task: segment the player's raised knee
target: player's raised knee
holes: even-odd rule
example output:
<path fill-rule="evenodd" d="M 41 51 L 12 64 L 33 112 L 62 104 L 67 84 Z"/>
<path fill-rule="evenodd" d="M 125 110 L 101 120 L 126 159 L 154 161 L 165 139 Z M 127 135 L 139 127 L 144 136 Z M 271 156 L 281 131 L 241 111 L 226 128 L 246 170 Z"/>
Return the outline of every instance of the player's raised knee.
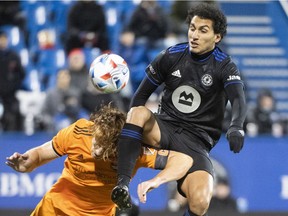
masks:
<path fill-rule="evenodd" d="M 129 110 L 127 117 L 127 122 L 132 123 L 133 123 L 137 122 L 141 120 L 142 121 L 146 121 L 150 118 L 151 114 L 151 111 L 147 108 L 144 106 L 136 106 L 138 107 L 134 107 Z M 138 117 L 142 116 L 141 117 L 141 118 Z"/>

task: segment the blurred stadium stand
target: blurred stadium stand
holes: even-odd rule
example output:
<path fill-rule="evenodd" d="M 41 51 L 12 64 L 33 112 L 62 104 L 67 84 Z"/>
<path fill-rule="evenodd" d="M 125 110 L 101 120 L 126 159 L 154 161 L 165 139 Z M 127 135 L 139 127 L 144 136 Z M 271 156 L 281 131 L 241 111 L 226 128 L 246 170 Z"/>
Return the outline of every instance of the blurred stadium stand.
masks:
<path fill-rule="evenodd" d="M 8 37 L 8 46 L 13 49 L 17 51 L 21 50 L 22 49 L 26 48 L 24 41 L 24 36 L 22 32 L 19 27 L 11 25 L 5 25 L 0 27 L 5 33 L 6 31 L 6 33 Z"/>
<path fill-rule="evenodd" d="M 225 41 L 227 51 L 233 58 L 236 62 L 245 79 L 247 86 L 248 100 L 251 104 L 255 104 L 258 91 L 263 88 L 271 89 L 277 102 L 277 111 L 287 117 L 288 115 L 288 58 L 288 19 L 284 9 L 278 1 L 229 1 L 221 3 L 221 6 L 227 16 L 228 24 L 228 31 Z"/>
<path fill-rule="evenodd" d="M 277 109 L 284 117 L 288 117 L 288 97 L 287 93 L 288 89 L 288 22 L 287 15 L 284 10 L 287 5 L 287 1 L 266 1 L 218 1 L 228 18 L 228 34 L 224 41 L 224 46 L 227 52 L 234 58 L 246 80 L 247 84 L 248 101 L 251 105 L 255 104 L 257 93 L 261 88 L 270 88 L 275 96 L 277 101 Z M 47 74 L 42 67 L 47 67 L 47 61 L 40 62 L 37 66 L 31 62 L 31 53 L 37 44 L 37 33 L 44 29 L 53 29 L 56 33 L 57 50 L 63 48 L 58 44 L 61 39 L 61 35 L 66 31 L 67 11 L 76 2 L 72 0 L 44 1 L 26 0 L 28 1 L 20 1 L 21 6 L 26 15 L 27 21 L 26 27 L 29 34 L 28 45 L 25 44 L 23 35 L 17 26 L 2 26 L 1 28 L 8 32 L 10 37 L 9 43 L 11 47 L 19 52 L 24 66 L 29 69 L 34 68 L 39 73 L 40 81 L 42 76 Z M 117 1 L 99 0 L 98 2 L 103 5 L 107 18 L 107 24 L 110 40 L 111 50 L 117 52 L 119 45 L 119 33 L 134 9 L 141 0 L 121 1 Z M 174 1 L 159 1 L 159 3 L 168 13 Z M 53 53 L 40 55 L 41 56 L 50 58 Z M 89 60 L 94 55 L 86 51 Z M 25 82 L 26 87 L 30 79 L 28 77 Z M 57 61 L 55 60 L 51 66 L 51 70 Z M 40 85 L 43 92 L 47 89 Z M 151 59 L 157 54 L 153 53 Z"/>

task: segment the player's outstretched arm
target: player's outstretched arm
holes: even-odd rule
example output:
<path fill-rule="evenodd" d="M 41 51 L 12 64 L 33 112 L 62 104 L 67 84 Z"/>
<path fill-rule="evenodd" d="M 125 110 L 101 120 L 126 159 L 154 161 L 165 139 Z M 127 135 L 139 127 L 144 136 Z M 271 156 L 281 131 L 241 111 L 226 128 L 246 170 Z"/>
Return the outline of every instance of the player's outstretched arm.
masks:
<path fill-rule="evenodd" d="M 172 181 L 177 180 L 183 177 L 191 167 L 193 163 L 193 161 L 191 157 L 187 155 L 183 154 L 179 152 L 170 151 L 170 153 L 168 157 L 167 163 L 164 169 L 160 172 L 153 178 L 151 179 L 138 184 L 138 188 L 137 191 L 140 202 L 145 203 L 147 199 L 147 198 L 146 194 L 153 189 L 158 187 L 163 184 Z"/>
<path fill-rule="evenodd" d="M 232 107 L 232 113 L 231 122 L 228 130 L 226 134 L 226 136 L 229 142 L 230 148 L 230 150 L 234 152 L 235 153 L 239 153 L 243 147 L 244 143 L 244 138 L 245 132 L 244 134 L 243 126 L 246 116 L 247 109 L 246 105 L 246 101 L 243 86 L 240 84 L 235 84 L 233 85 L 228 85 L 225 90 Z"/>
<path fill-rule="evenodd" d="M 34 170 L 36 168 L 58 157 L 58 156 L 53 149 L 52 145 L 52 141 L 49 141 L 40 146 L 33 148 L 22 154 L 21 154 L 17 152 L 13 153 L 10 157 L 6 157 L 6 164 L 16 171 L 21 172 L 30 172 Z"/>

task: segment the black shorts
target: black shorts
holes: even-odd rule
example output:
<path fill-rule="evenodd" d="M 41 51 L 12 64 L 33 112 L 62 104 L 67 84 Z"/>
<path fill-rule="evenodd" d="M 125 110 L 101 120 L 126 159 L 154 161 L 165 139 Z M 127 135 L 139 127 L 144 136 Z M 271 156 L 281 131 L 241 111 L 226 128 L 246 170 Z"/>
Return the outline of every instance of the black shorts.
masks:
<path fill-rule="evenodd" d="M 183 128 L 174 124 L 169 121 L 165 120 L 165 115 L 158 114 L 154 114 L 157 122 L 159 126 L 161 132 L 161 136 L 160 145 L 162 149 L 172 150 L 183 153 L 192 157 L 193 159 L 193 165 L 189 170 L 187 174 L 200 170 L 203 170 L 209 173 L 214 177 L 214 169 L 211 160 L 210 160 L 208 151 L 205 147 L 205 143 L 201 139 L 201 138 L 184 130 Z M 178 180 L 178 190 L 181 195 L 186 196 L 180 189 L 182 184 L 184 180 L 187 175 L 182 178 Z"/>

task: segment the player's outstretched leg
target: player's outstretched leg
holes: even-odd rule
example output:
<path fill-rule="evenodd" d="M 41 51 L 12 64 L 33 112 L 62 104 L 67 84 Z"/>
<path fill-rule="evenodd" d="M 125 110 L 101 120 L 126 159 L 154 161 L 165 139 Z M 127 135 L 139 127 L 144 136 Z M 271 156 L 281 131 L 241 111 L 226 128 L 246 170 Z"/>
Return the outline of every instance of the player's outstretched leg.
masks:
<path fill-rule="evenodd" d="M 113 202 L 117 205 L 120 210 L 123 210 L 128 209 L 132 207 L 132 203 L 131 198 L 129 192 L 128 186 L 124 185 L 118 185 L 114 187 L 111 194 L 111 198 Z"/>

